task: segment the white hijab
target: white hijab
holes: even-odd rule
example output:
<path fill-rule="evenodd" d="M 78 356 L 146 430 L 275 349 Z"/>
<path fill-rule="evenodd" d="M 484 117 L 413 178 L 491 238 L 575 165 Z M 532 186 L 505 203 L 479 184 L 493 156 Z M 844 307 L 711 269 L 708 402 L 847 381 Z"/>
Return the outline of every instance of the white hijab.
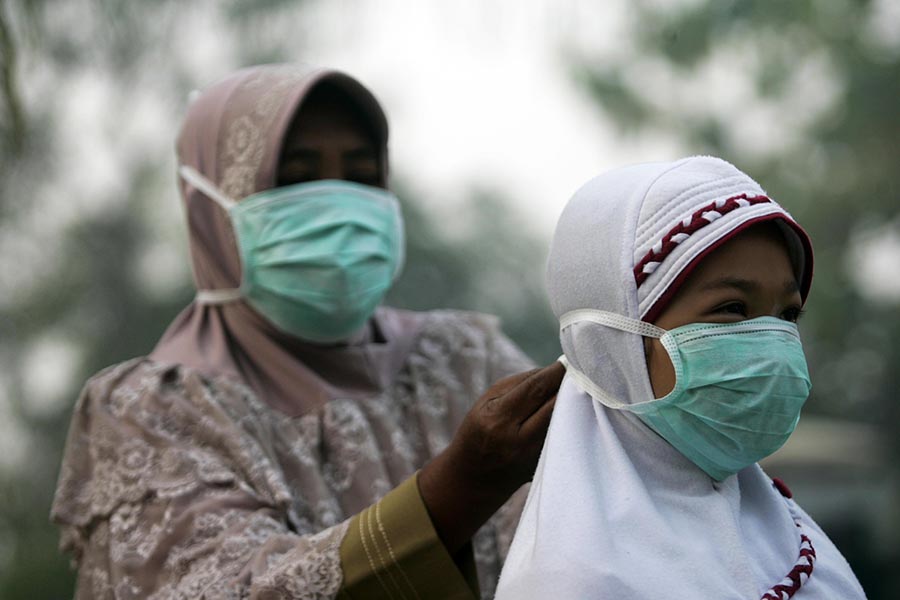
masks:
<path fill-rule="evenodd" d="M 792 501 L 782 496 L 757 464 L 718 484 L 629 412 L 609 409 L 593 399 L 568 375 L 562 383 L 546 441 L 521 520 L 504 567 L 496 596 L 499 600 L 620 598 L 647 599 L 865 598 L 864 593 L 843 557 L 813 520 Z M 811 278 L 812 254 L 806 234 L 780 206 L 767 199 L 716 212 L 731 197 L 761 198 L 766 194 L 753 180 L 723 160 L 696 156 L 672 163 L 653 163 L 621 168 L 589 181 L 569 202 L 556 229 L 548 266 L 548 291 L 556 317 L 577 309 L 602 309 L 636 319 L 652 320 L 687 274 L 708 252 L 752 223 L 773 219 L 782 226 L 805 300 Z M 628 403 L 653 399 L 641 336 L 582 321 L 564 329 L 560 337 L 567 361 L 612 395 Z M 674 244 L 665 242 L 679 222 L 701 224 Z M 655 250 L 658 259 L 638 285 L 634 267 L 644 268 Z"/>

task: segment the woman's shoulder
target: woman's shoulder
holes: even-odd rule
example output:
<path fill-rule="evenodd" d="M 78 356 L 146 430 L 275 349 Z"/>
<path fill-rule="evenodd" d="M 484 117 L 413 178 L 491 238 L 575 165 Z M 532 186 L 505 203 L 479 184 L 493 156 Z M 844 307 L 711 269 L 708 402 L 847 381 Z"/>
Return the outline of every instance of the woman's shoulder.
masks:
<path fill-rule="evenodd" d="M 500 318 L 493 315 L 472 311 L 452 309 L 438 309 L 420 313 L 423 318 L 423 325 L 421 334 L 422 338 L 443 338 L 466 344 L 476 343 L 480 342 L 485 343 L 497 336 L 502 335 Z"/>
<path fill-rule="evenodd" d="M 190 406 L 197 408 L 214 406 L 225 411 L 235 418 L 266 410 L 246 385 L 235 377 L 225 374 L 208 374 L 192 367 L 178 363 L 161 361 L 148 357 L 138 357 L 104 368 L 88 379 L 76 405 L 76 412 L 85 410 L 108 412 L 120 416 L 136 408 L 173 409 Z"/>
<path fill-rule="evenodd" d="M 192 493 L 204 485 L 223 490 L 231 489 L 239 478 L 244 478 L 269 502 L 286 497 L 282 483 L 273 473 L 274 459 L 266 443 L 274 429 L 271 411 L 257 401 L 243 385 L 223 377 L 208 377 L 190 367 L 165 363 L 142 357 L 106 367 L 88 380 L 76 404 L 70 424 L 52 511 L 53 519 L 60 523 L 85 526 L 94 518 L 107 518 L 121 503 L 137 503 L 150 496 L 171 498 Z"/>
<path fill-rule="evenodd" d="M 499 317 L 474 311 L 440 309 L 422 313 L 424 321 L 414 352 L 419 358 L 446 360 L 465 358 L 483 364 L 487 367 L 491 380 L 534 367 L 533 363 L 512 340 L 503 333 Z"/>

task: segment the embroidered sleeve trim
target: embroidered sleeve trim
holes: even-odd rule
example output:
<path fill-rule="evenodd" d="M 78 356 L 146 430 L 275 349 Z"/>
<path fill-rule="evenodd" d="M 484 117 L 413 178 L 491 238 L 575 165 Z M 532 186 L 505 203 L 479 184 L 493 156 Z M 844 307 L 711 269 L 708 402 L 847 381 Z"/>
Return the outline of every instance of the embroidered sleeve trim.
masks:
<path fill-rule="evenodd" d="M 339 598 L 382 598 L 396 600 L 423 600 L 431 598 L 475 599 L 478 588 L 477 580 L 471 581 L 474 570 L 465 567 L 473 560 L 470 546 L 462 565 L 457 565 L 438 538 L 419 494 L 415 475 L 389 493 L 379 502 L 365 509 L 355 517 L 341 547 L 341 558 L 344 574 L 344 585 Z"/>

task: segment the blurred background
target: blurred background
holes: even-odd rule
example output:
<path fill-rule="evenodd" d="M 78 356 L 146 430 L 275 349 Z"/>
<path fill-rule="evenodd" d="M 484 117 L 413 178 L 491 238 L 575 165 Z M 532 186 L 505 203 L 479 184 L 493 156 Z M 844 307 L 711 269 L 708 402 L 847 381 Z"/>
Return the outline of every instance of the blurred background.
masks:
<path fill-rule="evenodd" d="M 450 306 L 499 314 L 506 330 L 536 361 L 551 361 L 560 353 L 554 322 L 543 293 L 543 266 L 555 219 L 574 190 L 593 175 L 624 163 L 708 153 L 726 158 L 753 176 L 811 232 L 817 250 L 816 279 L 802 328 L 815 386 L 797 434 L 765 467 L 783 478 L 843 551 L 872 599 L 900 598 L 900 397 L 900 4 L 891 0 L 768 1 L 704 0 L 491 0 L 446 3 L 435 0 L 236 0 L 181 2 L 170 0 L 3 0 L 0 4 L 0 598 L 70 598 L 74 581 L 47 518 L 70 412 L 85 379 L 102 367 L 148 352 L 171 319 L 193 297 L 183 216 L 175 185 L 174 141 L 189 94 L 239 67 L 259 62 L 306 61 L 341 68 L 360 78 L 382 100 L 391 124 L 392 182 L 403 203 L 409 234 L 408 265 L 389 302 L 418 310 Z"/>

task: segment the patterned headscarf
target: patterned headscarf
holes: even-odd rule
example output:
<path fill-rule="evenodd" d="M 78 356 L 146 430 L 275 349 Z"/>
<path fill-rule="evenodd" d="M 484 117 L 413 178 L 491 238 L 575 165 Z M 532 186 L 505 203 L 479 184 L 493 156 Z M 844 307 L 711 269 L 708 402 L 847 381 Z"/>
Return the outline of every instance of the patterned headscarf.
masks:
<path fill-rule="evenodd" d="M 230 374 L 245 382 L 267 403 L 290 415 L 301 415 L 335 397 L 360 397 L 382 391 L 399 371 L 420 328 L 420 318 L 408 312 L 379 308 L 360 338 L 338 345 L 316 345 L 281 332 L 241 301 L 221 305 L 191 304 L 174 320 L 151 355 L 154 360 L 187 365 L 210 374 Z M 375 135 L 384 174 L 387 169 L 387 121 L 375 97 L 356 80 L 340 72 L 303 65 L 263 65 L 243 69 L 206 89 L 191 103 L 177 142 L 178 163 L 196 169 L 228 196 L 239 200 L 275 186 L 279 159 L 286 134 L 305 97 L 317 86 L 325 82 L 342 90 L 365 117 Z M 180 187 L 187 214 L 194 281 L 199 290 L 229 289 L 240 286 L 241 266 L 233 230 L 226 213 L 203 193 L 182 181 Z"/>

